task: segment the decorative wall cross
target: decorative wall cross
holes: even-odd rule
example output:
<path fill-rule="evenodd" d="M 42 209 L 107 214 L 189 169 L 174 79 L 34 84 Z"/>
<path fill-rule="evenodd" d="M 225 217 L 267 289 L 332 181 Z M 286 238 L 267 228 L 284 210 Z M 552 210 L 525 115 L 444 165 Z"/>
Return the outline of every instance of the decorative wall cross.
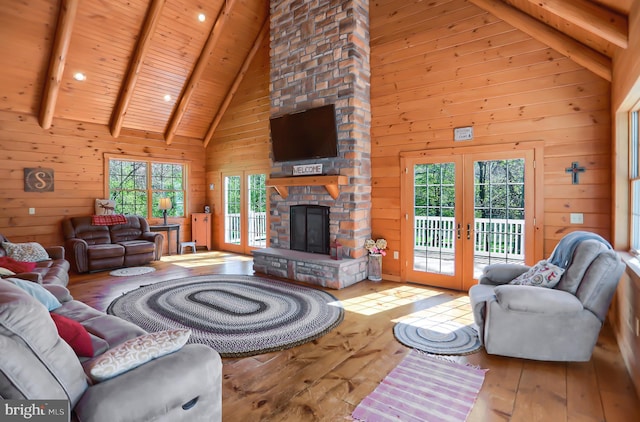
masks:
<path fill-rule="evenodd" d="M 572 184 L 579 184 L 578 176 L 580 172 L 581 173 L 586 171 L 586 167 L 579 167 L 579 166 L 578 162 L 572 162 L 571 167 L 565 169 L 566 174 L 567 173 L 571 173 L 572 177 Z"/>

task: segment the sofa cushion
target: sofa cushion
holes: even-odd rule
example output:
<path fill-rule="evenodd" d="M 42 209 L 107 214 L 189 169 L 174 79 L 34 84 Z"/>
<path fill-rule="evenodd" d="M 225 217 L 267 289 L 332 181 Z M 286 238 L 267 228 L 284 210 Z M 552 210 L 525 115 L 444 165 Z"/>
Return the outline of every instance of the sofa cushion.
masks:
<path fill-rule="evenodd" d="M 19 273 L 30 272 L 36 268 L 37 264 L 34 262 L 28 262 L 18 261 L 13 258 L 6 256 L 0 258 L 0 266 L 11 271 L 15 273 Z"/>
<path fill-rule="evenodd" d="M 88 245 L 109 244 L 111 243 L 109 228 L 106 226 L 96 226 L 92 225 L 92 216 L 84 216 L 80 217 L 73 217 L 63 220 L 63 234 L 66 240 L 73 239 L 75 238 L 84 240 Z"/>
<path fill-rule="evenodd" d="M 67 285 L 69 280 L 68 265 L 56 265 L 49 267 L 42 267 L 38 266 L 32 271 L 36 273 L 41 274 L 43 284 L 55 284 L 63 286 Z"/>
<path fill-rule="evenodd" d="M 78 356 L 93 357 L 94 353 L 91 337 L 84 327 L 79 323 L 60 314 L 52 313 L 50 315 L 54 322 L 58 331 L 60 337 L 67 342 Z"/>
<path fill-rule="evenodd" d="M 90 260 L 96 260 L 109 258 L 120 257 L 125 254 L 125 249 L 122 245 L 116 244 L 100 244 L 90 246 L 87 250 L 87 254 Z"/>
<path fill-rule="evenodd" d="M 77 301 L 71 301 L 64 304 L 54 312 L 72 319 L 82 324 L 89 333 L 96 337 L 105 341 L 108 347 L 113 347 L 127 340 L 146 334 L 146 331 L 134 324 L 125 320 L 112 315 L 108 315 L 82 303 Z"/>
<path fill-rule="evenodd" d="M 92 361 L 88 366 L 90 376 L 96 381 L 103 381 L 135 368 L 151 360 L 176 351 L 183 347 L 188 340 L 191 334 L 191 330 L 187 329 L 175 329 L 146 334 L 127 341 L 116 347 L 109 350 Z"/>
<path fill-rule="evenodd" d="M 6 280 L 20 288 L 39 302 L 46 307 L 48 311 L 52 311 L 60 307 L 62 305 L 55 296 L 41 285 L 33 282 L 16 278 L 7 278 Z"/>
<path fill-rule="evenodd" d="M 8 282 L 0 280 L 0 348 L 2 355 L 0 362 L 0 397 L 7 399 L 70 399 L 71 407 L 75 405 L 88 386 L 84 371 L 72 349 L 59 337 L 54 323 L 45 307 L 18 287 Z"/>
<path fill-rule="evenodd" d="M 142 233 L 148 231 L 148 223 L 136 216 L 128 216 L 127 223 L 111 226 L 110 227 L 111 242 L 116 243 L 140 239 Z M 147 225 L 147 227 L 143 227 L 143 223 Z"/>
<path fill-rule="evenodd" d="M 134 255 L 138 254 L 153 253 L 155 250 L 155 244 L 144 240 L 131 240 L 129 241 L 117 242 L 125 248 L 125 255 Z"/>
<path fill-rule="evenodd" d="M 6 242 L 2 242 L 2 246 L 5 250 L 8 256 L 18 261 L 29 262 L 37 262 L 51 259 L 43 246 L 36 242 L 18 243 L 13 243 L 4 241 Z"/>

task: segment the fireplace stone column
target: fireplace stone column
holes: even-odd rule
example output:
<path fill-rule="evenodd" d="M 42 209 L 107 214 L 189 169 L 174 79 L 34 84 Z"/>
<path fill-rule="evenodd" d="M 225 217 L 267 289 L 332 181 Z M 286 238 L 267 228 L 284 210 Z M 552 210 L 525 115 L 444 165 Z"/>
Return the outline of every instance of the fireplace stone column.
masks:
<path fill-rule="evenodd" d="M 348 184 L 340 187 L 340 195 L 334 200 L 322 186 L 302 186 L 289 188 L 289 197 L 284 199 L 272 189 L 270 199 L 270 247 L 275 248 L 290 249 L 289 208 L 300 203 L 330 206 L 330 237 L 342 243 L 344 258 L 364 258 L 366 254 L 363 244 L 371 235 L 371 163 L 370 159 L 371 141 L 369 37 L 369 0 L 340 1 L 336 0 L 272 0 L 270 4 L 270 36 L 271 48 L 270 93 L 272 117 L 335 103 L 338 138 L 338 157 L 313 160 L 312 163 L 323 163 L 324 174 L 340 174 L 348 177 Z M 291 177 L 293 165 L 307 162 L 272 163 L 271 178 Z"/>

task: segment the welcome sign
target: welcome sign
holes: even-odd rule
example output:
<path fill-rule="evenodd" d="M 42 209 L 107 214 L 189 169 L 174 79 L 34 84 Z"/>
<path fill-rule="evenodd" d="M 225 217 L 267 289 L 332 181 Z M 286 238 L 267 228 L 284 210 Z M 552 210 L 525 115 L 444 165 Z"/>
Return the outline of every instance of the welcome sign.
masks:
<path fill-rule="evenodd" d="M 320 163 L 316 164 L 301 165 L 293 166 L 293 176 L 304 175 L 315 175 L 322 174 L 323 164 Z"/>

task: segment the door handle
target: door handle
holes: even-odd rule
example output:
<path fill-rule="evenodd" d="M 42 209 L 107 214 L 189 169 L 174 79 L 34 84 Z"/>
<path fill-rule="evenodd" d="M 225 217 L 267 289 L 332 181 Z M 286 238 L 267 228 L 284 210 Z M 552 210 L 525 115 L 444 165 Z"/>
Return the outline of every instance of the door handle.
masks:
<path fill-rule="evenodd" d="M 471 225 L 469 224 L 467 224 L 467 240 L 470 240 L 471 238 Z"/>
<path fill-rule="evenodd" d="M 457 238 L 458 240 L 461 239 L 461 225 L 459 222 L 457 225 Z"/>

